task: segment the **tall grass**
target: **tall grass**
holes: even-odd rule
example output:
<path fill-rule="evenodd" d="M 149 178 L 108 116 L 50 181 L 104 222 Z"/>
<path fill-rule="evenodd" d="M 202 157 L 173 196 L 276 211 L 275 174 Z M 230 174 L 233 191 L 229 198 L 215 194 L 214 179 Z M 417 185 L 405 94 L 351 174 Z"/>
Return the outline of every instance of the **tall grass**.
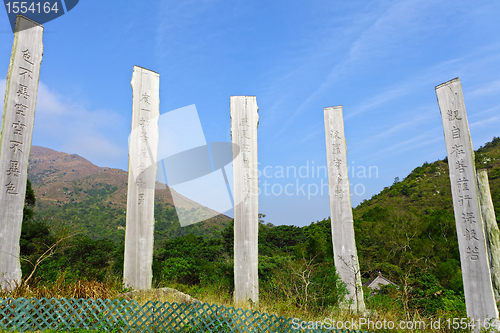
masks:
<path fill-rule="evenodd" d="M 109 280 L 105 282 L 80 280 L 69 282 L 66 281 L 63 273 L 56 281 L 52 282 L 43 281 L 45 282 L 33 281 L 32 283 L 28 284 L 23 283 L 12 291 L 0 291 L 0 298 L 58 298 L 62 298 L 107 299 L 112 299 L 117 297 L 123 290 L 123 288 L 118 280 Z"/>
<path fill-rule="evenodd" d="M 268 288 L 261 288 L 259 304 L 246 304 L 241 308 L 254 310 L 288 318 L 298 318 L 306 322 L 323 322 L 327 319 L 345 322 L 349 321 L 359 322 L 360 318 L 374 322 L 393 322 L 397 324 L 401 321 L 422 321 L 428 324 L 432 321 L 441 318 L 442 327 L 438 330 L 427 327 L 423 329 L 414 329 L 410 332 L 468 332 L 470 330 L 459 330 L 449 329 L 444 325 L 449 316 L 464 316 L 460 313 L 448 313 L 443 310 L 438 317 L 425 316 L 417 310 L 405 310 L 404 298 L 401 292 L 394 288 L 382 293 L 371 293 L 365 289 L 365 296 L 367 308 L 365 313 L 359 314 L 337 306 L 321 307 L 312 305 L 306 306 Z M 116 279 L 110 279 L 104 282 L 90 281 L 77 281 L 67 282 L 62 275 L 58 280 L 52 283 L 38 283 L 34 281 L 29 285 L 23 284 L 11 292 L 1 292 L 0 297 L 24 298 L 76 298 L 109 299 L 124 298 L 123 293 L 127 291 L 122 286 L 120 281 Z M 232 292 L 230 287 L 222 283 L 213 283 L 201 285 L 185 285 L 172 283 L 170 284 L 158 284 L 154 287 L 170 287 L 190 295 L 204 303 L 215 304 L 222 306 L 231 307 L 235 306 L 231 296 Z M 139 293 L 132 298 L 143 304 L 150 300 L 157 302 L 183 302 L 175 293 L 159 293 L 152 290 L 151 292 Z M 375 332 L 409 332 L 407 329 L 378 329 L 364 326 L 360 328 L 364 331 Z M 298 299 L 301 295 L 295 295 Z"/>

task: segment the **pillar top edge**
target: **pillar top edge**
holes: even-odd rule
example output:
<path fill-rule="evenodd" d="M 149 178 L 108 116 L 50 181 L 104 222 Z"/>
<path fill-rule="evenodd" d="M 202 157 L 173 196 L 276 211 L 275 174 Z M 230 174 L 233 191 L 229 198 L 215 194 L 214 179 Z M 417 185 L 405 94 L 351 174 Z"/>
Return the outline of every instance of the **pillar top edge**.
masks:
<path fill-rule="evenodd" d="M 18 14 L 16 17 L 16 26 L 18 20 L 22 19 L 26 21 L 30 22 L 43 29 L 44 29 L 44 26 L 41 24 L 21 14 Z"/>
<path fill-rule="evenodd" d="M 159 76 L 159 73 L 148 69 L 137 65 L 134 65 L 133 70 L 136 71 L 137 69 L 137 71 L 141 70 L 139 71 L 144 71 L 149 72 L 155 74 Z"/>
<path fill-rule="evenodd" d="M 460 81 L 459 77 L 457 77 L 453 79 L 438 85 L 435 88 L 435 90 L 437 90 L 442 87 L 446 85 L 448 85 L 454 82 L 458 81 L 459 84 L 460 82 Z"/>
<path fill-rule="evenodd" d="M 325 112 L 326 110 L 337 109 L 341 109 L 344 107 L 341 105 L 337 106 L 326 107 L 324 108 Z"/>

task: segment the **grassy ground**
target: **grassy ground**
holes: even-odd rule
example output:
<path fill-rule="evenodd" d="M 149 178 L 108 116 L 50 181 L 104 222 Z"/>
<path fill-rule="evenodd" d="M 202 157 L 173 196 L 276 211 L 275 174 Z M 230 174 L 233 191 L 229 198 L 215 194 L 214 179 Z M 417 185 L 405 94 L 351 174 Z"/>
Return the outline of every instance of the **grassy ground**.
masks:
<path fill-rule="evenodd" d="M 303 327 L 313 327 L 315 322 L 327 324 L 333 319 L 343 322 L 357 323 L 371 321 L 373 326 L 358 327 L 363 331 L 376 332 L 466 332 L 470 330 L 448 329 L 449 312 L 441 317 L 424 317 L 416 311 L 411 311 L 407 309 L 403 298 L 394 291 L 394 295 L 365 295 L 368 310 L 362 314 L 357 314 L 352 311 L 335 307 L 318 309 L 305 306 L 297 307 L 291 299 L 277 299 L 271 295 L 261 294 L 259 305 L 246 304 L 241 307 L 288 318 L 300 318 L 303 322 Z M 124 292 L 119 281 L 109 281 L 105 283 L 90 281 L 79 281 L 67 284 L 62 278 L 52 284 L 43 284 L 28 286 L 22 286 L 9 293 L 0 294 L 1 298 L 11 297 L 16 298 L 22 297 L 29 298 L 75 298 L 110 299 L 123 298 L 119 295 Z M 172 284 L 170 287 L 188 294 L 204 303 L 222 305 L 229 307 L 235 306 L 231 299 L 230 292 L 222 286 L 213 285 L 202 288 L 198 286 L 191 286 Z M 179 298 L 173 294 L 151 293 L 143 293 L 133 298 L 142 305 L 149 301 L 172 302 L 179 302 Z M 397 327 L 401 322 L 407 323 L 425 323 L 427 327 L 413 327 L 413 329 L 402 329 Z M 429 325 L 431 321 L 435 322 L 440 319 L 440 329 L 431 329 Z M 385 321 L 385 329 L 377 329 L 376 324 L 383 325 Z M 390 322 L 394 323 L 395 327 L 390 329 Z M 89 332 L 83 330 L 71 332 Z M 56 331 L 48 330 L 43 333 Z M 450 321 L 450 327 L 454 323 Z M 156 287 L 167 287 L 162 285 Z"/>

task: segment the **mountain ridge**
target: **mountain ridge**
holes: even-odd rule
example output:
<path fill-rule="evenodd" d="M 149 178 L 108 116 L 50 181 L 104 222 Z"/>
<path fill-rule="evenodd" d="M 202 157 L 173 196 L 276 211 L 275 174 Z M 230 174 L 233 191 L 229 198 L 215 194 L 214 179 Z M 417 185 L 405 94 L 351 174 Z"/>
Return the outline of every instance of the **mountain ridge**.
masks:
<path fill-rule="evenodd" d="M 401 181 L 396 178 L 392 185 L 384 188 L 381 192 L 364 201 L 353 210 L 356 241 L 360 263 L 365 275 L 373 276 L 380 271 L 386 276 L 404 282 L 411 274 L 416 274 L 424 280 L 431 275 L 438 279 L 443 287 L 455 290 L 458 293 L 463 292 L 456 225 L 454 214 L 448 162 L 446 158 L 430 163 L 426 162 L 421 166 L 417 167 Z M 500 214 L 500 138 L 494 137 L 492 141 L 476 150 L 475 159 L 476 169 L 487 169 L 492 199 L 498 225 Z"/>
<path fill-rule="evenodd" d="M 31 182 L 37 201 L 36 217 L 51 221 L 55 225 L 60 225 L 96 238 L 103 235 L 98 229 L 96 220 L 100 222 L 105 229 L 104 235 L 118 241 L 123 236 L 118 231 L 122 232 L 125 228 L 126 198 L 128 182 L 128 173 L 120 169 L 105 167 L 98 167 L 86 159 L 76 154 L 70 154 L 39 146 L 33 146 L 31 152 L 28 173 L 28 178 Z M 215 230 L 221 229 L 230 222 L 230 218 L 200 205 L 172 190 L 167 185 L 157 182 L 155 193 L 155 233 L 167 232 L 166 237 L 158 237 L 159 240 L 176 235 L 182 235 L 189 231 L 199 234 L 208 233 L 212 237 Z M 181 229 L 176 214 L 173 197 L 178 209 L 192 210 L 195 216 L 200 217 L 207 213 L 214 215 L 211 219 Z"/>

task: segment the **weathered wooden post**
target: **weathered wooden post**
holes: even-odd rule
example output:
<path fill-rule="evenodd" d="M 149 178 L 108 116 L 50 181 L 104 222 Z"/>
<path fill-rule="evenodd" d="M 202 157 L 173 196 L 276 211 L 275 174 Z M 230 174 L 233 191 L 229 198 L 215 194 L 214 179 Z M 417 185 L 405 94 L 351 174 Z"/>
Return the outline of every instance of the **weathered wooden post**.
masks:
<path fill-rule="evenodd" d="M 349 293 L 348 298 L 350 301 L 349 308 L 361 312 L 365 309 L 359 264 L 357 254 L 353 224 L 353 220 L 347 164 L 347 153 L 346 142 L 344 133 L 343 110 L 342 106 L 324 108 L 324 112 L 326 140 L 330 203 L 332 237 L 334 253 L 334 261 L 337 272 L 342 280 L 345 284 Z"/>
<path fill-rule="evenodd" d="M 26 188 L 28 164 L 31 146 L 35 114 L 40 68 L 43 52 L 43 26 L 19 14 L 17 18 L 13 45 L 7 79 L 0 140 L 0 288 L 10 290 L 21 282 L 20 255 L 20 239 Z"/>
<path fill-rule="evenodd" d="M 131 83 L 133 92 L 132 130 L 129 145 L 129 165 L 125 244 L 124 265 L 124 285 L 138 290 L 150 289 L 152 281 L 152 268 L 154 233 L 154 204 L 157 154 L 158 150 L 159 84 L 159 74 L 135 65 Z"/>
<path fill-rule="evenodd" d="M 234 211 L 234 275 L 235 283 L 234 300 L 236 304 L 250 301 L 258 304 L 259 295 L 258 274 L 258 179 L 257 146 L 258 108 L 255 96 L 231 96 L 230 101 L 231 125 L 231 133 L 233 146 L 234 199 L 235 206 Z M 239 147 L 239 155 L 236 148 Z"/>
<path fill-rule="evenodd" d="M 490 272 L 490 266 L 486 248 L 486 243 L 482 216 L 478 198 L 474 153 L 471 140 L 460 80 L 456 78 L 436 87 L 436 92 L 442 118 L 449 165 L 449 170 L 460 255 L 467 314 L 469 318 L 481 321 L 498 318 L 498 312 L 495 301 Z"/>
<path fill-rule="evenodd" d="M 481 210 L 485 231 L 485 236 L 492 280 L 495 297 L 496 301 L 500 300 L 500 231 L 497 224 L 494 208 L 492 200 L 488 178 L 488 173 L 486 169 L 479 169 L 477 172 L 478 187 Z"/>

